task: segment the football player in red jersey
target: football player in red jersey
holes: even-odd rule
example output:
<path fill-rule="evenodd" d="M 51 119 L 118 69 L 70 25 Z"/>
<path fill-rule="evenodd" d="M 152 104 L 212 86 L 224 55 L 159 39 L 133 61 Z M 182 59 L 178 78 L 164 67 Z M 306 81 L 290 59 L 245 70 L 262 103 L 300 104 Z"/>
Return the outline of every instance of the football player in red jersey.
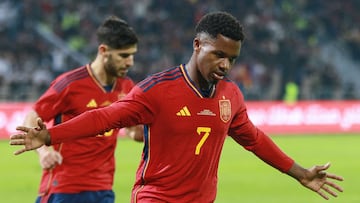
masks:
<path fill-rule="evenodd" d="M 135 84 L 127 75 L 128 70 L 134 63 L 134 55 L 137 51 L 138 38 L 132 28 L 123 20 L 115 16 L 109 16 L 97 30 L 98 44 L 98 52 L 95 60 L 88 64 L 64 73 L 56 78 L 44 94 L 35 103 L 32 110 L 27 115 L 23 124 L 30 127 L 37 126 L 36 119 L 39 117 L 45 121 L 52 121 L 56 125 L 71 119 L 86 111 L 107 106 L 125 96 Z M 43 171 L 37 202 L 57 202 L 76 203 L 80 202 L 97 203 L 114 203 L 114 194 L 112 190 L 114 178 L 115 164 L 114 151 L 116 146 L 119 129 L 114 128 L 101 133 L 95 133 L 92 137 L 71 142 L 54 144 L 51 148 L 45 146 L 37 149 Z M 128 128 L 129 134 L 134 135 L 136 140 L 142 140 L 142 126 Z"/>
<path fill-rule="evenodd" d="M 138 170 L 132 194 L 132 202 L 214 202 L 216 197 L 218 164 L 224 141 L 229 136 L 240 145 L 254 154 L 269 165 L 294 178 L 304 186 L 316 192 L 326 200 L 331 195 L 337 197 L 337 191 L 342 191 L 341 187 L 336 184 L 334 180 L 343 181 L 342 177 L 326 172 L 330 165 L 315 166 L 309 169 L 303 168 L 287 155 L 262 131 L 255 126 L 248 118 L 243 96 L 237 85 L 227 78 L 227 74 L 239 55 L 244 36 L 242 27 L 235 17 L 225 12 L 216 12 L 205 15 L 196 26 L 196 35 L 193 41 L 193 52 L 190 60 L 186 63 L 152 75 L 136 85 L 124 99 L 102 109 L 89 111 L 65 123 L 47 130 L 39 118 L 37 129 L 20 126 L 16 129 L 24 132 L 11 136 L 10 145 L 24 145 L 24 148 L 14 152 L 18 154 L 36 148 L 44 144 L 48 145 L 52 144 L 91 136 L 95 133 L 100 133 L 112 128 L 144 124 L 144 151 Z"/>

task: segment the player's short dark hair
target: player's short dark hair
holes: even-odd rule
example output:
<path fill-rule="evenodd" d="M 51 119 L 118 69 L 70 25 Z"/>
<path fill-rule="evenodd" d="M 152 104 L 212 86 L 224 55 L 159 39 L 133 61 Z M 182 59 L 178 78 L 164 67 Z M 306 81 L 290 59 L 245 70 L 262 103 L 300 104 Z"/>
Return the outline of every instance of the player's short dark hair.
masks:
<path fill-rule="evenodd" d="M 237 41 L 243 41 L 245 37 L 243 30 L 243 27 L 237 19 L 232 15 L 226 12 L 220 11 L 216 12 L 209 13 L 202 17 L 198 23 L 195 29 L 195 30 L 197 34 L 205 32 L 206 33 L 210 35 L 211 37 L 216 38 L 218 34 L 219 34 Z"/>
<path fill-rule="evenodd" d="M 132 27 L 130 27 L 126 21 L 119 18 L 117 16 L 112 15 L 108 17 L 107 17 L 97 30 L 96 34 L 97 34 L 98 43 L 107 45 L 112 48 L 116 49 L 120 49 L 137 44 L 138 42 L 138 38 L 135 32 Z"/>

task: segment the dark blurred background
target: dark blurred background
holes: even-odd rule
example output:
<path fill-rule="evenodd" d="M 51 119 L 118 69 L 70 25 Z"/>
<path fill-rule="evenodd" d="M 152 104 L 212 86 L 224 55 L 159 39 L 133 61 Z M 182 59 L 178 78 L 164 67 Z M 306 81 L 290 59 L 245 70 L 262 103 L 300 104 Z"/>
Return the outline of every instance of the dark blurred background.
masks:
<path fill-rule="evenodd" d="M 236 16 L 245 26 L 246 38 L 241 53 L 230 75 L 243 91 L 247 100 L 282 100 L 289 97 L 298 100 L 352 100 L 360 98 L 360 0 L 354 0 L 227 0 L 223 1 L 207 0 L 178 0 L 174 1 L 164 0 L 95 0 L 89 1 L 79 0 L 0 0 L 0 101 L 34 101 L 45 91 L 51 81 L 61 73 L 88 63 L 95 57 L 97 45 L 94 31 L 106 16 L 114 14 L 128 21 L 140 36 L 139 51 L 135 58 L 135 65 L 129 74 L 136 82 L 144 79 L 147 75 L 182 63 L 186 63 L 192 52 L 192 40 L 194 36 L 194 27 L 200 17 L 208 12 L 219 10 L 226 11 Z"/>

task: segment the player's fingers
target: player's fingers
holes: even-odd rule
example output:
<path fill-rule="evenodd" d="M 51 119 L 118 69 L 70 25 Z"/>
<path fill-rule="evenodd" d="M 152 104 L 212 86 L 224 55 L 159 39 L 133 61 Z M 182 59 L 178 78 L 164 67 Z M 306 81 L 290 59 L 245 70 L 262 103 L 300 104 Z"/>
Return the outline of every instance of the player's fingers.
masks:
<path fill-rule="evenodd" d="M 49 169 L 51 167 L 51 163 L 50 165 L 47 161 L 43 161 L 42 163 L 41 161 L 41 165 L 43 169 Z"/>
<path fill-rule="evenodd" d="M 25 140 L 23 139 L 17 139 L 13 138 L 15 139 L 11 139 L 9 142 L 10 145 L 25 145 Z"/>
<path fill-rule="evenodd" d="M 41 128 L 38 130 L 45 129 L 46 129 L 46 125 L 45 124 L 40 117 L 37 119 L 38 126 Z"/>
<path fill-rule="evenodd" d="M 52 161 L 53 162 L 46 162 L 43 167 L 45 169 L 51 169 L 55 166 L 56 162 Z"/>
<path fill-rule="evenodd" d="M 60 165 L 62 162 L 62 157 L 60 153 L 56 153 L 56 162 Z"/>
<path fill-rule="evenodd" d="M 14 155 L 16 155 L 23 154 L 21 153 L 28 151 L 24 148 L 21 149 L 14 152 Z"/>
<path fill-rule="evenodd" d="M 327 162 L 324 166 L 323 164 L 323 170 L 327 170 L 331 165 L 329 161 L 328 164 Z"/>
<path fill-rule="evenodd" d="M 26 135 L 27 134 L 21 133 L 17 134 L 14 134 L 10 136 L 10 140 L 24 139 Z"/>
<path fill-rule="evenodd" d="M 326 181 L 326 183 L 324 184 L 326 184 L 339 191 L 339 192 L 343 192 L 342 186 L 341 188 L 339 185 L 338 185 L 330 181 Z"/>
<path fill-rule="evenodd" d="M 327 200 L 330 198 L 321 190 L 318 190 L 317 193 L 322 197 Z"/>
<path fill-rule="evenodd" d="M 320 165 L 314 166 L 314 168 L 317 172 L 321 174 L 325 173 L 325 171 L 329 168 L 331 164 L 329 162 L 323 165 Z"/>
<path fill-rule="evenodd" d="M 17 126 L 16 129 L 17 130 L 25 132 L 27 132 L 32 128 L 30 128 L 23 126 Z"/>
<path fill-rule="evenodd" d="M 331 190 L 328 186 L 324 185 L 322 187 L 323 190 L 335 197 L 337 197 L 337 193 Z"/>
<path fill-rule="evenodd" d="M 343 177 L 335 175 L 336 174 L 327 173 L 326 177 L 327 176 L 329 178 L 341 181 L 343 181 Z"/>
<path fill-rule="evenodd" d="M 61 164 L 62 158 L 61 154 L 60 153 L 56 151 L 52 151 L 51 154 L 52 155 L 48 157 L 50 157 L 53 164 L 57 164 L 55 163 Z"/>

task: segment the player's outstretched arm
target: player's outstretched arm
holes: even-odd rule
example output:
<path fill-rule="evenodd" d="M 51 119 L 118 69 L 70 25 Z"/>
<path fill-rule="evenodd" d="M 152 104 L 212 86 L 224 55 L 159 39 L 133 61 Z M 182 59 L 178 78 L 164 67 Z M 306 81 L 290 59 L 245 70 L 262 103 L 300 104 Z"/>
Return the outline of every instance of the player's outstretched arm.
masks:
<path fill-rule="evenodd" d="M 38 127 L 34 128 L 31 128 L 23 126 L 19 126 L 15 129 L 23 132 L 21 133 L 15 134 L 10 137 L 10 145 L 23 145 L 25 146 L 21 149 L 14 152 L 15 155 L 21 154 L 21 153 L 39 148 L 45 144 L 49 144 L 50 142 L 50 136 L 46 127 L 46 126 L 40 118 L 37 119 Z"/>
<path fill-rule="evenodd" d="M 329 194 L 337 198 L 337 192 L 343 192 L 343 189 L 333 181 L 343 181 L 343 177 L 328 173 L 326 171 L 330 166 L 330 162 L 324 165 L 318 166 L 314 166 L 308 169 L 305 169 L 298 165 L 299 164 L 294 163 L 294 164 L 288 172 L 288 174 L 296 179 L 304 186 L 313 191 L 317 193 L 322 197 L 327 200 L 329 199 Z"/>

